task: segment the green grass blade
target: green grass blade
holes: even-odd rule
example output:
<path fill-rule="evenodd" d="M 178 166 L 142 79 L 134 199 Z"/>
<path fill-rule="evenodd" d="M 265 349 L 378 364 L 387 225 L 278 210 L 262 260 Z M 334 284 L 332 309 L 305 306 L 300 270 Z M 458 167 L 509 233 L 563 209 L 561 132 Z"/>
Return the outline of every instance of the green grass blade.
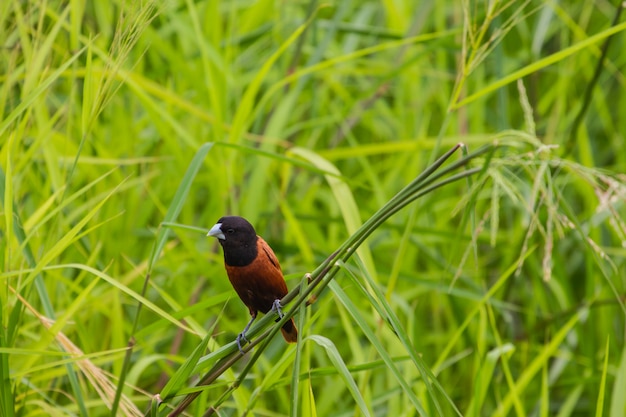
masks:
<path fill-rule="evenodd" d="M 2 416 L 11 417 L 15 415 L 15 410 L 13 388 L 13 378 L 11 374 L 11 369 L 9 365 L 9 351 L 4 349 L 10 347 L 7 338 L 7 330 L 4 324 L 5 321 L 3 312 L 5 308 L 4 303 L 0 307 L 0 322 L 4 325 L 0 329 L 0 347 L 2 350 L 0 353 L 0 411 Z"/>
<path fill-rule="evenodd" d="M 125 379 L 129 369 L 131 361 L 131 357 L 130 353 L 134 344 L 133 340 L 139 323 L 139 319 L 142 308 L 145 305 L 154 309 L 156 306 L 144 297 L 152 269 L 160 256 L 164 246 L 169 237 L 170 229 L 166 227 L 160 227 L 155 240 L 148 262 L 147 271 L 141 295 L 137 294 L 134 296 L 138 301 L 138 307 L 134 316 L 131 334 L 131 338 L 129 342 L 129 352 L 125 358 L 119 380 L 119 384 L 115 396 L 111 412 L 112 416 L 115 417 L 123 388 Z M 213 146 L 213 142 L 207 142 L 199 147 L 190 163 L 183 177 L 169 206 L 163 221 L 168 223 L 172 223 L 177 219 L 190 191 L 192 183 L 203 164 L 206 156 Z M 161 316 L 172 322 L 173 317 L 161 310 Z"/>
<path fill-rule="evenodd" d="M 207 154 L 212 148 L 214 144 L 209 142 L 200 146 L 196 152 L 185 173 L 169 206 L 163 221 L 170 223 L 176 220 L 186 200 L 191 188 L 193 182 L 198 172 L 203 165 Z M 170 229 L 161 227 L 158 231 L 152 253 L 149 259 L 148 270 L 149 274 L 161 253 L 163 248 L 169 237 Z"/>
<path fill-rule="evenodd" d="M 533 360 L 524 370 L 515 382 L 515 387 L 500 403 L 493 416 L 499 417 L 508 415 L 510 409 L 514 402 L 524 391 L 536 375 L 555 353 L 574 326 L 578 323 L 585 313 L 584 308 L 575 313 L 552 338 L 548 344 L 535 356 Z"/>
<path fill-rule="evenodd" d="M 491 385 L 495 370 L 498 363 L 503 355 L 510 355 L 515 351 L 515 347 L 511 344 L 507 344 L 496 348 L 488 352 L 484 359 L 476 378 L 476 383 L 467 412 L 464 416 L 468 417 L 481 416 L 486 396 Z"/>
<path fill-rule="evenodd" d="M 596 417 L 600 417 L 604 416 L 603 409 L 604 411 L 604 403 L 607 386 L 606 385 L 607 372 L 608 368 L 609 352 L 609 346 L 610 338 L 611 337 L 607 336 L 606 341 L 606 345 L 604 355 L 605 356 L 604 361 L 602 372 L 602 376 L 600 381 L 600 385 L 598 391 L 598 395 L 596 407 Z"/>
<path fill-rule="evenodd" d="M 313 341 L 325 350 L 331 362 L 344 381 L 349 391 L 352 395 L 361 412 L 364 416 L 368 416 L 372 415 L 369 408 L 360 392 L 358 387 L 355 381 L 338 351 L 334 343 L 328 338 L 318 335 L 312 335 L 307 338 Z"/>
<path fill-rule="evenodd" d="M 577 384 L 569 393 L 559 408 L 559 411 L 556 417 L 569 417 L 575 415 L 577 407 L 577 405 L 580 400 L 585 388 L 583 384 Z M 619 414 L 620 416 L 623 414 Z"/>
<path fill-rule="evenodd" d="M 496 282 L 492 285 L 477 304 L 466 316 L 464 320 L 451 337 L 445 347 L 439 355 L 439 357 L 433 368 L 436 374 L 440 367 L 447 358 L 455 344 L 460 340 L 462 335 L 466 330 L 470 323 L 483 307 L 487 303 L 493 298 L 497 291 L 501 290 L 504 285 L 514 274 L 518 266 L 518 260 L 515 261 L 507 270 L 503 272 Z M 530 249 L 519 258 L 526 259 L 534 250 L 534 248 L 528 248 Z"/>
<path fill-rule="evenodd" d="M 159 394 L 163 400 L 169 398 L 171 394 L 179 391 L 183 384 L 187 382 L 195 369 L 198 361 L 206 350 L 208 343 L 212 336 L 209 332 L 197 346 L 175 373 L 168 381 Z"/>
<path fill-rule="evenodd" d="M 353 302 L 345 293 L 337 283 L 331 280 L 329 287 L 338 300 L 351 316 L 355 323 L 367 338 L 376 350 L 390 370 L 394 378 L 402 389 L 402 391 L 407 397 L 418 412 L 423 416 L 428 416 L 428 414 L 420 402 L 411 386 L 403 377 L 394 361 L 369 326 L 359 310 Z"/>
<path fill-rule="evenodd" d="M 558 62 L 562 61 L 568 57 L 583 50 L 604 39 L 620 32 L 626 30 L 626 21 L 595 34 L 573 45 L 559 51 L 544 58 L 534 61 L 530 64 L 512 73 L 463 99 L 454 104 L 452 108 L 457 109 L 465 106 L 490 93 L 515 81 L 528 75 L 539 71 Z"/>
<path fill-rule="evenodd" d="M 87 47 L 85 46 L 75 53 L 62 65 L 55 70 L 46 78 L 38 83 L 37 87 L 30 92 L 0 123 L 0 135 L 3 135 L 8 128 L 15 120 L 32 106 L 35 101 L 41 97 L 41 95 L 48 91 L 53 83 L 83 54 Z"/>
<path fill-rule="evenodd" d="M 250 124 L 250 117 L 253 111 L 255 102 L 263 81 L 264 81 L 272 67 L 278 59 L 302 34 L 310 23 L 314 16 L 311 16 L 308 21 L 296 28 L 293 32 L 272 54 L 263 64 L 256 73 L 254 77 L 246 89 L 240 101 L 239 101 L 230 132 L 228 138 L 229 143 L 238 143 Z"/>
<path fill-rule="evenodd" d="M 386 296 L 378 286 L 365 272 L 361 275 L 368 285 L 367 288 L 371 288 L 373 295 L 368 292 L 362 282 L 348 269 L 343 265 L 344 269 L 361 291 L 362 294 L 368 299 L 370 303 L 386 321 L 390 326 L 411 359 L 420 374 L 428 392 L 439 414 L 444 416 L 444 413 L 437 398 L 437 394 L 433 388 L 433 384 L 446 399 L 452 408 L 460 415 L 460 413 L 451 399 L 446 394 L 445 390 L 438 382 L 434 374 L 430 371 L 412 343 L 405 329 L 394 312 Z"/>
<path fill-rule="evenodd" d="M 7 197 L 12 195 L 11 175 L 5 176 L 4 171 L 0 168 L 0 198 L 4 204 L 10 206 L 11 220 L 7 222 L 20 245 L 27 262 L 34 268 L 24 280 L 17 292 L 30 289 L 30 284 L 33 280 L 46 315 L 54 320 L 55 312 L 41 275 L 42 268 L 52 259 L 49 252 L 37 262 L 30 248 L 26 243 L 27 238 L 21 224 L 19 213 L 15 209 L 15 202 L 7 201 Z M 78 379 L 75 371 L 71 365 L 67 365 L 67 376 L 70 382 L 81 415 L 86 416 L 87 410 Z M 23 308 L 21 303 L 15 303 L 11 313 L 5 335 L 8 340 L 13 340 L 17 334 L 19 321 L 21 320 Z M 62 239 L 52 246 L 58 250 L 64 245 L 69 245 L 73 240 L 78 232 L 96 213 L 105 202 L 106 198 L 69 232 L 73 235 L 69 239 L 67 233 Z M 45 339 L 49 338 L 51 334 L 47 333 Z"/>
<path fill-rule="evenodd" d="M 114 188 L 68 231 L 49 248 L 35 266 L 35 268 L 31 271 L 23 282 L 22 287 L 28 285 L 31 281 L 36 280 L 42 270 L 79 238 L 79 233 L 85 226 L 101 209 L 104 205 L 118 190 L 122 184 L 119 184 Z M 45 301 L 48 297 L 43 285 L 39 285 L 40 295 Z M 46 311 L 46 315 L 52 313 L 52 308 L 51 304 L 48 300 L 50 311 Z"/>
<path fill-rule="evenodd" d="M 610 409 L 609 413 L 610 417 L 618 417 L 626 415 L 626 396 L 622 395 L 626 390 L 626 346 L 624 346 L 621 353 L 619 365 L 616 371 L 616 376 L 612 391 Z"/>
<path fill-rule="evenodd" d="M 326 180 L 333 193 L 335 200 L 341 211 L 348 233 L 352 236 L 362 226 L 358 206 L 350 189 L 346 183 L 340 179 L 341 172 L 332 164 L 314 152 L 303 148 L 294 148 L 290 151 L 295 155 L 297 155 L 308 161 L 320 169 L 334 175 L 325 175 Z M 366 245 L 362 245 L 356 251 L 370 274 L 374 277 L 374 281 L 377 281 L 376 276 L 376 269 L 371 252 Z"/>

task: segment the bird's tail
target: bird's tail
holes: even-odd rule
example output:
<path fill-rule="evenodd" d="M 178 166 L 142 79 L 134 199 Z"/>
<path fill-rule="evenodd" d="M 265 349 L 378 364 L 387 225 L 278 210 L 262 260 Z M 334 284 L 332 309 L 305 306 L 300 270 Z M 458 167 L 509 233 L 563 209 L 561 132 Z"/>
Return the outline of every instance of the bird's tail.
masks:
<path fill-rule="evenodd" d="M 286 341 L 290 343 L 295 343 L 297 342 L 298 332 L 294 322 L 293 317 L 292 319 L 286 322 L 281 329 L 282 334 Z"/>

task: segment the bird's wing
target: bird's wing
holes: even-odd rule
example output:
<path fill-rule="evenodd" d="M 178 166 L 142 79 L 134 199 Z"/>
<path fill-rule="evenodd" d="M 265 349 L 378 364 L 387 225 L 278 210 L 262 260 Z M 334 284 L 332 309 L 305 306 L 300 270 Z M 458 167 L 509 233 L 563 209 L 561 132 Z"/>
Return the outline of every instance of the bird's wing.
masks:
<path fill-rule="evenodd" d="M 259 247 L 263 249 L 264 254 L 268 257 L 270 261 L 278 270 L 282 272 L 279 262 L 270 246 L 259 236 L 258 238 L 259 240 Z"/>

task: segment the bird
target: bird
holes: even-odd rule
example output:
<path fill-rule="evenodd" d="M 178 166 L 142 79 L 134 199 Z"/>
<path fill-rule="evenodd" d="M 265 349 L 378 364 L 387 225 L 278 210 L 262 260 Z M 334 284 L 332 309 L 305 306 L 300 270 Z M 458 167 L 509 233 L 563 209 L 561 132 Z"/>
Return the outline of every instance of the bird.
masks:
<path fill-rule="evenodd" d="M 254 321 L 259 311 L 266 314 L 270 311 L 276 312 L 279 317 L 278 322 L 283 316 L 280 300 L 289 292 L 278 260 L 273 251 L 263 238 L 257 235 L 253 226 L 245 218 L 238 216 L 224 216 L 210 229 L 207 235 L 217 238 L 223 250 L 225 268 L 229 280 L 239 297 L 248 309 L 251 317 L 244 329 L 236 338 L 237 346 L 243 355 L 242 340 L 249 341 L 246 337 L 247 332 Z M 281 332 L 286 341 L 290 343 L 297 343 L 298 333 L 293 317 L 281 327 Z"/>

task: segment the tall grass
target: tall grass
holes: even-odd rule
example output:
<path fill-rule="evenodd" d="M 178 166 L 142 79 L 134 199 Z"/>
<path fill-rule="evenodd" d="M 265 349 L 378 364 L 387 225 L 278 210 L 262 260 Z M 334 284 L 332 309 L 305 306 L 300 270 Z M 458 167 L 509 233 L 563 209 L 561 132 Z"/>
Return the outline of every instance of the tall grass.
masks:
<path fill-rule="evenodd" d="M 0 363 L 0 411 L 3 416 L 72 415 L 165 415 L 177 409 L 192 415 L 301 415 L 623 416 L 626 411 L 626 304 L 626 187 L 624 43 L 625 21 L 612 3 L 374 1 L 312 2 L 106 2 L 11 0 L 0 3 Z M 250 352 L 241 359 L 232 342 L 249 317 L 227 281 L 217 245 L 201 233 L 226 213 L 246 216 L 277 253 L 292 292 L 286 307 L 298 323 L 301 339 L 297 347 L 283 343 L 273 317 L 263 317 L 253 326 Z M 366 221 L 458 142 L 467 146 L 438 169 L 443 172 L 459 164 L 457 181 L 424 188 L 406 198 L 412 203 L 383 222 Z M 310 294 L 317 292 L 317 302 L 307 306 Z"/>

